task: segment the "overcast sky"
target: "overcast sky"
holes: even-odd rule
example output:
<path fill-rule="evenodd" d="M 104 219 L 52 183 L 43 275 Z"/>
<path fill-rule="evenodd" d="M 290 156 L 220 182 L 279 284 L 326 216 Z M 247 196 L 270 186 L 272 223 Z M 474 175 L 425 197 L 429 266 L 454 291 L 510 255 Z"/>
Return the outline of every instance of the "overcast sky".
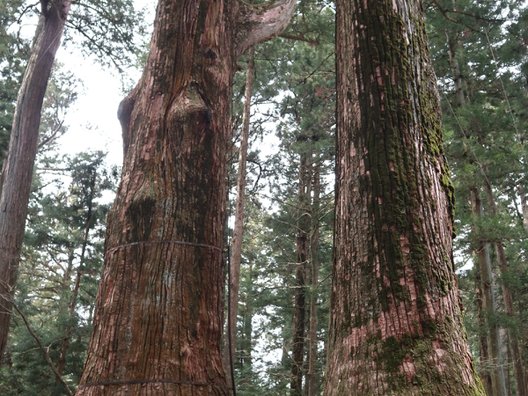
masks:
<path fill-rule="evenodd" d="M 79 97 L 69 110 L 65 121 L 69 128 L 67 133 L 62 137 L 61 146 L 65 153 L 71 154 L 89 150 L 102 150 L 108 152 L 108 162 L 112 165 L 122 165 L 122 147 L 121 128 L 117 118 L 117 110 L 119 103 L 125 94 L 123 90 L 122 78 L 117 71 L 102 66 L 93 59 L 88 58 L 82 54 L 80 50 L 74 48 L 70 45 L 66 48 L 62 45 L 57 54 L 57 61 L 63 64 L 64 68 L 74 73 L 81 82 L 79 89 Z M 149 10 L 153 10 L 155 2 L 151 0 L 135 0 L 136 6 L 141 9 L 145 7 Z M 126 78 L 136 82 L 140 75 L 140 70 L 130 70 Z M 153 17 L 152 13 L 148 16 Z M 151 22 L 148 26 L 152 26 Z"/>

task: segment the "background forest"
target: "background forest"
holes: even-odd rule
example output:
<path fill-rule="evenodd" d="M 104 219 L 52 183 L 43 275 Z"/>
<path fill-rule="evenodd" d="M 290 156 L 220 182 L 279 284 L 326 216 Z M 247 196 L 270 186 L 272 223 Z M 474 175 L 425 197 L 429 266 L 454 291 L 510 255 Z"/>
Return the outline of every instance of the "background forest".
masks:
<path fill-rule="evenodd" d="M 240 260 L 236 322 L 225 329 L 235 331 L 233 369 L 238 395 L 320 395 L 325 361 L 331 279 L 334 191 L 335 115 L 334 4 L 330 1 L 302 0 L 287 31 L 247 53 L 236 77 L 233 101 L 233 128 L 235 137 L 230 151 L 228 240 L 225 254 L 231 263 Z M 526 394 L 528 355 L 528 313 L 523 309 L 528 302 L 528 93 L 528 4 L 517 1 L 425 1 L 429 42 L 441 96 L 446 151 L 454 183 L 456 202 L 455 260 L 464 307 L 466 329 L 478 372 L 490 395 L 520 395 Z M 82 373 L 103 257 L 105 217 L 115 191 L 120 169 L 108 165 L 104 152 L 86 152 L 73 156 L 64 155 L 58 139 L 68 131 L 63 118 L 82 90 L 72 70 L 56 65 L 45 99 L 38 152 L 9 342 L 0 367 L 0 395 L 72 394 Z M 120 0 L 114 15 L 105 14 L 105 0 L 98 0 L 93 7 L 78 2 L 66 30 L 67 45 L 78 46 L 99 59 L 103 67 L 121 70 L 144 61 L 147 36 L 142 27 L 152 23 L 127 0 Z M 29 54 L 30 42 L 19 33 L 39 7 L 22 0 L 0 1 L 0 162 L 6 153 L 18 89 Z M 233 298 L 233 283 L 238 275 L 226 269 L 226 317 L 229 298 Z M 242 218 L 241 258 L 237 258 L 233 232 Z"/>

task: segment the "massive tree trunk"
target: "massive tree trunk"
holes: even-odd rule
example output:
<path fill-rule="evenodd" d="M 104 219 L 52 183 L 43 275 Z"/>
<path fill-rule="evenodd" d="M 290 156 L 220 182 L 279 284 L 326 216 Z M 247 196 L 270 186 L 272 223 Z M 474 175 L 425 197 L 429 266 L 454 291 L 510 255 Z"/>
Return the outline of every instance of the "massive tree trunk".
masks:
<path fill-rule="evenodd" d="M 142 78 L 136 87 L 120 106 L 120 119 L 123 129 L 125 156 L 123 174 L 114 205 L 109 215 L 105 251 L 105 266 L 97 298 L 94 327 L 78 395 L 164 394 L 193 395 L 224 395 L 228 393 L 220 351 L 223 304 L 223 240 L 226 179 L 226 152 L 231 135 L 230 120 L 231 84 L 237 56 L 252 45 L 277 33 L 286 26 L 293 12 L 294 0 L 288 0 L 254 11 L 247 5 L 231 0 L 159 0 L 150 52 Z"/>
<path fill-rule="evenodd" d="M 55 0 L 49 1 L 41 0 L 42 10 L 37 27 L 30 57 L 19 92 L 11 131 L 8 155 L 4 163 L 0 180 L 0 357 L 3 353 L 6 345 L 12 308 L 12 304 L 24 232 L 34 164 L 37 151 L 39 126 L 43 101 L 57 50 L 60 44 L 65 22 L 70 8 L 70 0 Z"/>
<path fill-rule="evenodd" d="M 459 297 L 452 257 L 452 219 L 453 193 L 442 149 L 440 113 L 434 75 L 427 49 L 421 2 L 414 0 L 368 0 L 361 2 L 337 0 L 337 173 L 335 250 L 329 349 L 325 395 L 484 395 L 474 371 L 463 330 Z"/>

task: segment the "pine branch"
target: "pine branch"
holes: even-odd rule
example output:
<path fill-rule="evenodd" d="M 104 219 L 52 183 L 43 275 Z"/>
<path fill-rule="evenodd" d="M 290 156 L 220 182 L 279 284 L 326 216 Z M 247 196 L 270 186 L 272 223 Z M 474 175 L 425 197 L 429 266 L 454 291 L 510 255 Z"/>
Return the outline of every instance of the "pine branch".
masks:
<path fill-rule="evenodd" d="M 31 336 L 35 341 L 38 347 L 41 351 L 46 362 L 53 372 L 56 378 L 64 387 L 68 395 L 73 396 L 73 394 L 71 390 L 58 371 L 50 357 L 48 349 L 44 347 L 40 339 L 31 326 L 27 318 L 13 301 L 13 306 L 16 311 L 22 319 L 26 328 Z"/>

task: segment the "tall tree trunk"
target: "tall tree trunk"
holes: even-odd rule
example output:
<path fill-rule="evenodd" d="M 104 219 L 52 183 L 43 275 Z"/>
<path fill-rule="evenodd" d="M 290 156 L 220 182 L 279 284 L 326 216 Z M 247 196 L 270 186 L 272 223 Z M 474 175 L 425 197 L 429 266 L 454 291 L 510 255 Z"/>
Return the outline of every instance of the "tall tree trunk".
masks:
<path fill-rule="evenodd" d="M 493 388 L 490 369 L 487 364 L 490 359 L 488 337 L 489 339 L 489 330 L 487 324 L 487 314 L 485 310 L 483 291 L 480 284 L 482 284 L 480 271 L 477 268 L 475 276 L 475 287 L 477 311 L 477 315 L 479 330 L 478 335 L 479 345 L 480 370 L 479 374 L 486 392 L 486 395 L 493 395 Z"/>
<path fill-rule="evenodd" d="M 479 239 L 475 253 L 477 258 L 479 275 L 477 285 L 479 289 L 479 320 L 486 330 L 484 335 L 486 342 L 481 338 L 480 347 L 481 359 L 483 366 L 482 376 L 488 393 L 492 390 L 494 395 L 504 395 L 506 391 L 506 378 L 504 374 L 501 350 L 501 338 L 498 326 L 488 318 L 497 310 L 494 301 L 493 279 L 491 269 L 490 243 Z M 468 101 L 466 91 L 466 86 L 457 56 L 458 41 L 446 32 L 448 47 L 449 59 L 456 91 L 456 98 L 457 106 L 462 107 L 466 105 Z M 476 186 L 470 189 L 469 200 L 472 204 L 473 215 L 477 222 L 482 214 L 481 200 Z M 474 223 L 472 231 L 473 234 L 478 234 L 478 227 Z M 487 178 L 482 169 L 484 179 Z M 462 140 L 467 137 L 461 136 Z"/>
<path fill-rule="evenodd" d="M 299 184 L 298 201 L 299 213 L 297 223 L 296 248 L 296 256 L 297 260 L 295 268 L 295 277 L 293 299 L 292 344 L 292 359 L 290 393 L 291 396 L 302 396 L 302 384 L 304 360 L 306 315 L 306 273 L 309 249 L 308 240 L 308 235 L 310 231 L 310 210 L 309 206 L 310 188 L 311 183 L 309 157 L 304 147 L 300 155 L 299 176 Z"/>
<path fill-rule="evenodd" d="M 474 371 L 463 329 L 459 297 L 452 257 L 452 217 L 453 193 L 443 155 L 439 105 L 435 79 L 427 49 L 421 2 L 413 0 L 368 0 L 361 2 L 337 0 L 337 171 L 335 251 L 327 372 L 325 395 L 483 395 L 483 390 Z"/>
<path fill-rule="evenodd" d="M 527 390 L 524 374 L 525 370 L 522 357 L 518 334 L 513 328 L 507 328 L 507 337 L 513 365 L 518 395 L 527 395 Z M 504 309 L 507 316 L 515 321 L 517 315 L 514 310 L 512 293 L 505 280 L 509 272 L 506 254 L 502 240 L 497 240 L 494 244 L 499 267 L 500 274 L 502 279 L 501 284 Z M 486 180 L 485 187 L 486 193 L 488 200 L 491 214 L 495 217 L 498 213 L 494 195 L 490 184 Z"/>
<path fill-rule="evenodd" d="M 316 158 L 313 168 L 314 168 L 312 177 L 313 189 L 313 198 L 311 208 L 311 218 L 310 251 L 310 280 L 309 284 L 310 288 L 309 301 L 309 325 L 307 341 L 308 345 L 307 350 L 307 366 L 305 396 L 315 396 L 319 394 L 316 368 L 317 360 L 317 348 L 318 342 L 317 338 L 318 316 L 317 302 L 318 294 L 319 257 L 319 239 L 320 235 L 319 231 L 320 223 L 320 201 L 321 185 L 320 174 L 321 162 L 320 158 Z"/>
<path fill-rule="evenodd" d="M 38 23 L 30 56 L 18 95 L 10 138 L 9 149 L 0 177 L 0 357 L 3 353 L 6 345 L 12 308 L 12 299 L 14 294 L 29 199 L 34 163 L 37 151 L 39 126 L 43 101 L 57 50 L 59 46 L 70 5 L 70 0 L 57 0 L 49 1 L 41 0 L 42 12 Z"/>
<path fill-rule="evenodd" d="M 494 283 L 490 251 L 490 244 L 478 236 L 479 230 L 476 225 L 473 232 L 477 237 L 476 245 L 474 249 L 477 261 L 480 283 L 479 285 L 482 297 L 482 310 L 485 318 L 486 326 L 488 333 L 487 341 L 488 341 L 487 349 L 489 353 L 489 360 L 481 363 L 490 374 L 492 389 L 492 394 L 498 396 L 505 396 L 507 391 L 504 373 L 502 368 L 503 362 L 501 351 L 500 331 L 495 319 L 491 317 L 496 315 L 496 304 L 493 287 Z M 472 213 L 475 219 L 473 224 L 479 224 L 483 210 L 479 191 L 475 187 L 470 191 L 471 197 L 471 201 Z"/>
<path fill-rule="evenodd" d="M 223 260 L 222 256 L 226 179 L 226 152 L 230 136 L 230 113 L 231 85 L 237 57 L 248 48 L 284 29 L 294 10 L 294 0 L 282 1 L 254 11 L 250 6 L 231 0 L 159 0 L 150 52 L 142 78 L 136 87 L 120 106 L 120 119 L 123 129 L 125 155 L 122 178 L 114 205 L 108 216 L 104 270 L 97 298 L 93 332 L 83 373 L 77 395 L 136 394 L 225 395 L 228 391 L 220 351 L 223 305 Z"/>
<path fill-rule="evenodd" d="M 243 327 L 242 331 L 243 337 L 241 344 L 240 342 L 241 356 L 240 362 L 241 364 L 241 368 L 245 369 L 252 370 L 252 333 L 253 329 L 252 324 L 253 314 L 252 296 L 248 294 L 245 304 L 244 309 L 242 314 L 243 318 Z M 249 288 L 248 290 L 249 292 L 253 283 L 253 263 L 250 261 L 248 271 L 248 282 Z"/>
<path fill-rule="evenodd" d="M 251 101 L 253 89 L 254 73 L 254 50 L 252 47 L 248 53 L 248 64 L 246 74 L 246 82 L 244 98 L 243 118 L 238 166 L 237 185 L 237 195 L 235 207 L 235 221 L 232 242 L 230 262 L 230 286 L 228 336 L 229 340 L 228 345 L 228 355 L 230 367 L 233 365 L 237 342 L 237 324 L 241 263 L 244 220 L 245 193 L 246 181 L 246 168 L 248 148 L 251 108 Z M 230 389 L 234 383 L 234 378 L 231 378 Z"/>

